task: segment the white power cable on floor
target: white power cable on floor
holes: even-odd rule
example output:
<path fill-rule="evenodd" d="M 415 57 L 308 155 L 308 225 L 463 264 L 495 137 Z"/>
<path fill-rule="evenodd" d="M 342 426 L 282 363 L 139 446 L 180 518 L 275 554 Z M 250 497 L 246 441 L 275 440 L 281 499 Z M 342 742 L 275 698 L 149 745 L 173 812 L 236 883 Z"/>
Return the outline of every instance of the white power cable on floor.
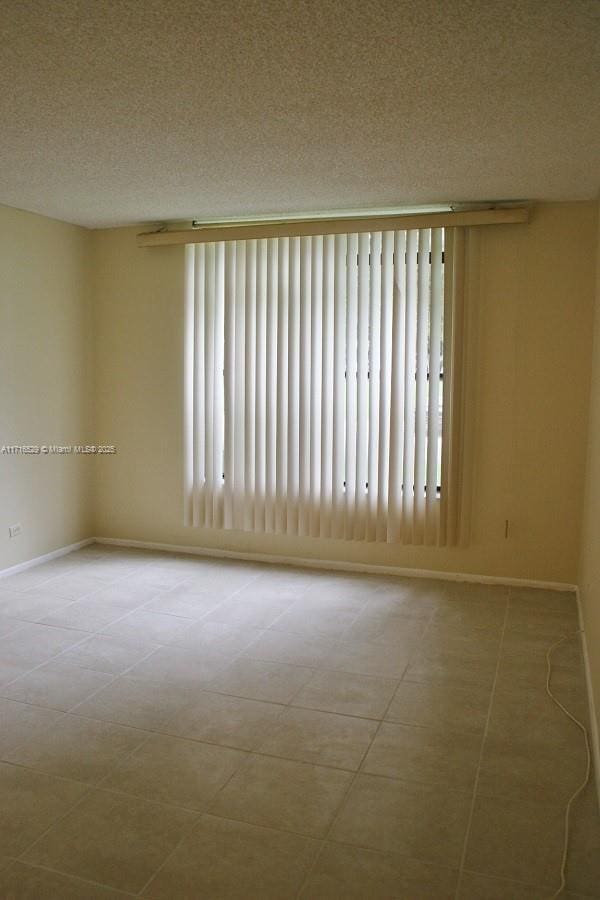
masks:
<path fill-rule="evenodd" d="M 591 749 L 588 731 L 584 724 L 580 721 L 559 701 L 550 688 L 551 674 L 551 657 L 555 649 L 570 638 L 580 635 L 583 631 L 579 630 L 572 634 L 564 636 L 550 647 L 546 654 L 547 669 L 546 680 L 546 692 L 552 700 L 561 710 L 584 734 L 587 758 L 586 763 L 586 770 L 584 779 L 569 799 L 565 810 L 564 831 L 564 840 L 560 871 L 561 881 L 559 888 L 548 900 L 555 900 L 566 887 L 566 867 L 568 851 L 570 820 L 570 812 L 573 803 L 587 785 L 591 774 Z"/>

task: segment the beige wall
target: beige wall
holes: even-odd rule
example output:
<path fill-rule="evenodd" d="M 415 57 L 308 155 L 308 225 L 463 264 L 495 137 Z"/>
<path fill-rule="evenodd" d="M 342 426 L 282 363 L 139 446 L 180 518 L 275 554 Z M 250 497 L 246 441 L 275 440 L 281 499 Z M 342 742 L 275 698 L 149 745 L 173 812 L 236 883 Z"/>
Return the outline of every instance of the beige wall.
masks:
<path fill-rule="evenodd" d="M 472 539 L 465 549 L 436 549 L 360 544 L 190 529 L 182 525 L 182 340 L 183 247 L 136 249 L 134 228 L 97 231 L 94 236 L 97 438 L 118 445 L 118 455 L 97 460 L 96 531 L 99 536 L 330 559 L 347 559 L 379 564 L 574 583 L 577 579 L 589 386 L 597 210 L 594 203 L 542 205 L 535 210 L 530 226 L 480 227 L 478 408 L 476 412 Z M 504 539 L 504 519 L 510 519 L 510 539 Z"/>
<path fill-rule="evenodd" d="M 591 677 L 596 713 L 596 722 L 600 724 L 600 226 L 598 230 L 597 262 L 598 260 L 594 334 L 594 347 L 591 387 L 588 453 L 583 526 L 581 544 L 582 548 L 579 584 Z"/>
<path fill-rule="evenodd" d="M 90 248 L 91 232 L 22 211 L 0 207 L 0 444 L 73 444 L 92 439 L 91 414 Z M 92 535 L 90 493 L 93 459 L 78 457 L 0 455 L 0 570 Z M 23 527 L 23 535 L 9 540 L 7 527 L 19 521 Z"/>

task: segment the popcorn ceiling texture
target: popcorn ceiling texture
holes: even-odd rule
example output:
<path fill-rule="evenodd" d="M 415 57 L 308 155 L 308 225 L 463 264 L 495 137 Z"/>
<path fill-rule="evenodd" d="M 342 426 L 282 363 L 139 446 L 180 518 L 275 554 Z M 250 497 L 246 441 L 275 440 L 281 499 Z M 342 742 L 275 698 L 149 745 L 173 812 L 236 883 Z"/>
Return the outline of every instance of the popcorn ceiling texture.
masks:
<path fill-rule="evenodd" d="M 0 7 L 0 202 L 91 227 L 161 220 L 499 198 L 563 200 L 592 198 L 598 190 L 598 149 L 600 142 L 600 3 L 595 0 L 296 0 L 77 0 L 3 0 Z"/>

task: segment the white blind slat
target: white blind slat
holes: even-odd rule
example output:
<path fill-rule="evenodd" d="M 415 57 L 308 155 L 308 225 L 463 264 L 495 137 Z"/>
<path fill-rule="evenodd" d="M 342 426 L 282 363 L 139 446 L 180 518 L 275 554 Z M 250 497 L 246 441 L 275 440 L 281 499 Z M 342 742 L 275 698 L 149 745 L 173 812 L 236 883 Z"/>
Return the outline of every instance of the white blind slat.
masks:
<path fill-rule="evenodd" d="M 415 425 L 416 403 L 416 341 L 417 319 L 417 270 L 418 232 L 410 231 L 407 235 L 406 262 L 406 296 L 404 329 L 405 339 L 404 362 L 404 412 L 405 416 L 402 491 L 402 537 L 405 542 L 412 543 L 414 534 L 414 522 L 413 518 L 414 502 L 413 487 L 415 483 Z"/>
<path fill-rule="evenodd" d="M 437 496 L 441 431 L 440 404 L 441 349 L 443 321 L 443 288 L 442 269 L 443 233 L 441 229 L 433 229 L 431 235 L 431 302 L 429 348 L 429 388 L 427 406 L 427 464 L 426 487 L 426 517 L 425 540 L 429 545 L 435 541 L 438 529 L 439 507 Z"/>
<path fill-rule="evenodd" d="M 389 478 L 388 497 L 388 541 L 393 542 L 399 541 L 401 518 L 405 416 L 404 407 L 404 388 L 405 356 L 404 326 L 406 319 L 406 233 L 395 233 L 394 246 L 394 271 L 391 345 L 390 436 Z"/>
<path fill-rule="evenodd" d="M 266 432 L 265 464 L 266 468 L 265 485 L 265 531 L 270 532 L 276 531 L 276 477 L 277 455 L 277 346 L 278 342 L 277 327 L 278 295 L 278 239 L 269 239 L 267 249 L 267 305 L 265 347 L 266 359 L 266 374 L 265 424 Z"/>
<path fill-rule="evenodd" d="M 311 471 L 310 449 L 312 437 L 310 408 L 311 398 L 311 322 L 312 262 L 312 237 L 302 237 L 300 241 L 300 275 L 299 288 L 300 310 L 299 359 L 299 493 L 298 534 L 307 536 L 310 532 L 310 505 Z"/>
<path fill-rule="evenodd" d="M 238 240 L 235 244 L 236 265 L 235 270 L 235 344 L 233 357 L 234 371 L 234 418 L 231 425 L 234 435 L 233 490 L 233 528 L 242 529 L 245 523 L 245 414 L 245 370 L 246 338 L 245 334 L 246 322 L 245 294 L 246 274 L 246 243 Z"/>
<path fill-rule="evenodd" d="M 287 533 L 298 534 L 299 481 L 300 477 L 299 444 L 300 434 L 299 407 L 300 372 L 300 238 L 289 238 L 289 289 L 288 376 L 288 456 L 287 479 Z"/>
<path fill-rule="evenodd" d="M 392 321 L 393 286 L 393 261 L 394 239 L 393 232 L 384 232 L 382 243 L 380 334 L 380 375 L 379 398 L 379 435 L 377 468 L 378 474 L 376 540 L 387 541 L 390 424 Z"/>
<path fill-rule="evenodd" d="M 430 296 L 430 230 L 419 231 L 417 274 L 418 290 L 416 303 L 417 315 L 416 348 L 415 420 L 415 457 L 413 527 L 414 542 L 421 544 L 424 538 L 426 462 L 427 446 L 427 428 L 428 356 Z"/>
<path fill-rule="evenodd" d="M 370 426 L 369 415 L 369 353 L 370 267 L 369 259 L 371 238 L 369 234 L 360 234 L 358 241 L 357 352 L 357 418 L 356 441 L 356 480 L 354 539 L 364 540 L 367 512 L 368 455 Z"/>
<path fill-rule="evenodd" d="M 277 425 L 276 456 L 276 532 L 283 534 L 287 529 L 287 469 L 288 447 L 288 338 L 289 238 L 278 239 L 278 303 L 277 326 Z"/>
<path fill-rule="evenodd" d="M 245 283 L 245 388 L 244 413 L 245 425 L 244 518 L 244 526 L 246 530 L 254 530 L 255 494 L 255 457 L 256 451 L 255 414 L 256 392 L 256 359 L 255 355 L 256 329 L 256 240 L 247 242 L 246 250 Z"/>
<path fill-rule="evenodd" d="M 366 539 L 372 541 L 376 539 L 377 529 L 377 505 L 379 446 L 379 406 L 381 307 L 381 257 L 382 235 L 378 232 L 371 235 L 370 258 L 370 278 L 369 349 L 368 379 L 369 383 L 368 454 Z"/>
<path fill-rule="evenodd" d="M 346 450 L 345 473 L 345 500 L 344 535 L 348 540 L 354 537 L 354 524 L 356 512 L 357 471 L 356 458 L 357 449 L 356 438 L 358 428 L 357 405 L 358 349 L 358 234 L 350 234 L 348 238 L 346 276 L 346 357 L 345 361 L 346 383 L 346 408 L 345 412 L 346 424 L 345 446 Z"/>
<path fill-rule="evenodd" d="M 310 357 L 311 373 L 310 419 L 310 535 L 318 538 L 320 531 L 321 466 L 322 414 L 322 396 L 323 386 L 322 371 L 323 359 L 322 352 L 323 332 L 322 328 L 323 316 L 323 237 L 314 237 L 312 243 L 311 292 L 311 353 Z"/>
<path fill-rule="evenodd" d="M 332 485 L 333 463 L 333 418 L 334 396 L 333 391 L 334 379 L 333 375 L 334 363 L 333 343 L 334 331 L 333 305 L 334 301 L 334 236 L 325 236 L 324 241 L 323 274 L 323 289 L 322 302 L 323 306 L 322 347 L 322 393 L 321 462 L 321 500 L 322 508 L 320 537 L 330 537 L 332 525 Z"/>
<path fill-rule="evenodd" d="M 235 421 L 235 368 L 234 361 L 235 339 L 235 256 L 236 244 L 229 241 L 225 246 L 224 275 L 224 415 L 225 421 Z M 233 528 L 233 479 L 234 453 L 234 429 L 228 427 L 225 431 L 224 470 L 225 475 L 224 488 L 224 502 L 223 523 L 225 528 Z"/>
<path fill-rule="evenodd" d="M 257 245 L 256 294 L 256 332 L 255 355 L 256 359 L 255 418 L 255 512 L 254 528 L 258 531 L 265 531 L 266 450 L 266 365 L 267 361 L 266 348 L 267 294 L 267 240 L 258 240 Z"/>

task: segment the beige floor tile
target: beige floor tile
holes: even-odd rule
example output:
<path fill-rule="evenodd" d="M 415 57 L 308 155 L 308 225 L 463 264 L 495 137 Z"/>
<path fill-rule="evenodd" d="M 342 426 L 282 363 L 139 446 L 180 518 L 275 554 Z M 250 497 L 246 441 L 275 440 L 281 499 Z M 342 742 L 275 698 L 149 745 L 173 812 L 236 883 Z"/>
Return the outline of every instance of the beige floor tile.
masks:
<path fill-rule="evenodd" d="M 511 589 L 506 586 L 473 582 L 459 581 L 447 581 L 445 584 L 445 601 L 476 602 L 481 605 L 489 608 L 492 604 L 497 605 L 505 609 L 509 594 Z"/>
<path fill-rule="evenodd" d="M 271 625 L 292 602 L 292 600 L 281 600 L 277 598 L 264 599 L 257 597 L 251 597 L 240 599 L 238 594 L 220 603 L 215 609 L 208 613 L 203 621 L 212 622 L 220 622 L 240 626 L 249 626 L 259 628 L 265 628 Z"/>
<path fill-rule="evenodd" d="M 314 667 L 326 666 L 331 658 L 333 643 L 327 638 L 316 636 L 306 636 L 269 630 L 265 632 L 247 647 L 243 652 L 242 656 L 254 659 L 288 663 L 294 665 Z"/>
<path fill-rule="evenodd" d="M 22 622 L 37 622 L 41 619 L 64 606 L 69 601 L 63 598 L 58 598 L 45 594 L 42 588 L 37 588 L 33 591 L 25 592 L 4 589 L 0 587 L 0 611 L 3 616 L 18 620 Z"/>
<path fill-rule="evenodd" d="M 148 603 L 148 608 L 157 607 L 157 611 L 167 612 L 167 609 L 158 609 L 162 604 L 176 603 L 190 604 L 191 609 L 197 609 L 207 604 L 212 608 L 227 599 L 233 593 L 233 589 L 225 583 L 212 586 L 201 581 L 187 580 L 168 590 L 156 594 Z M 198 617 L 190 614 L 191 619 Z"/>
<path fill-rule="evenodd" d="M 60 656 L 62 661 L 84 668 L 115 675 L 121 674 L 150 654 L 153 650 L 157 649 L 157 645 L 149 642 L 135 641 L 103 635 L 94 635 L 65 652 Z"/>
<path fill-rule="evenodd" d="M 9 751 L 23 743 L 37 741 L 39 735 L 62 717 L 62 713 L 56 710 L 44 709 L 10 700 L 0 699 L 0 754 L 3 758 Z"/>
<path fill-rule="evenodd" d="M 45 570 L 44 566 L 40 565 L 13 575 L 4 577 L 0 579 L 0 592 L 13 590 L 22 592 L 41 585 L 52 576 Z"/>
<path fill-rule="evenodd" d="M 205 649 L 194 651 L 178 647 L 169 646 L 158 648 L 132 667 L 129 674 L 137 679 L 163 683 L 169 683 L 191 689 L 204 686 L 225 669 L 231 662 L 231 657 L 225 656 L 213 650 Z"/>
<path fill-rule="evenodd" d="M 397 650 L 410 652 L 418 646 L 427 626 L 426 620 L 389 612 L 384 613 L 375 611 L 367 604 L 366 608 L 357 616 L 355 620 L 343 633 L 342 640 L 347 641 L 360 641 L 393 645 Z"/>
<path fill-rule="evenodd" d="M 488 730 L 490 736 L 510 741 L 526 740 L 541 752 L 548 746 L 560 747 L 564 751 L 571 751 L 575 754 L 579 754 L 582 741 L 581 732 L 552 701 L 542 686 L 516 685 L 510 688 L 506 687 L 506 682 L 501 682 L 496 687 L 491 709 Z M 575 715 L 585 712 L 585 706 L 580 705 L 583 698 L 570 696 L 572 691 L 558 691 L 560 698 Z"/>
<path fill-rule="evenodd" d="M 434 683 L 421 683 L 402 680 L 386 715 L 386 720 L 407 724 L 419 725 L 470 733 L 482 733 L 485 726 L 491 698 L 491 690 L 474 686 L 464 687 Z"/>
<path fill-rule="evenodd" d="M 54 559 L 35 567 L 35 571 L 37 572 L 47 580 L 71 572 L 75 570 L 77 566 L 77 561 L 70 554 Z"/>
<path fill-rule="evenodd" d="M 16 632 L 19 628 L 23 627 L 23 621 L 8 616 L 0 613 L 0 639 Z M 1 599 L 0 601 L 0 609 L 1 607 Z"/>
<path fill-rule="evenodd" d="M 349 715 L 361 716 L 377 719 L 383 717 L 398 684 L 398 680 L 340 672 L 326 671 L 317 671 L 293 699 L 293 705 Z"/>
<path fill-rule="evenodd" d="M 371 774 L 399 778 L 407 781 L 439 785 L 446 788 L 464 791 L 472 790 L 475 780 L 482 742 L 481 736 L 434 729 L 427 727 L 383 723 L 361 767 L 364 771 Z"/>
<path fill-rule="evenodd" d="M 569 748 L 557 743 L 540 744 L 537 740 L 529 740 L 525 730 L 519 740 L 508 740 L 488 736 L 485 744 L 478 783 L 478 792 L 481 796 L 540 802 L 566 802 L 585 777 L 585 747 L 583 733 L 578 733 L 578 745 L 574 746 L 577 737 L 573 734 L 574 742 Z"/>
<path fill-rule="evenodd" d="M 88 789 L 85 785 L 52 777 L 16 766 L 0 762 L 0 854 L 7 856 L 18 856 L 38 838 L 55 821 L 79 801 Z"/>
<path fill-rule="evenodd" d="M 495 798 L 477 797 L 474 809 L 467 849 L 465 865 L 471 871 L 510 879 L 537 886 L 558 887 L 560 862 L 562 850 L 564 815 L 564 804 L 536 804 Z"/>
<path fill-rule="evenodd" d="M 449 634 L 463 635 L 469 637 L 475 637 L 486 632 L 497 635 L 502 630 L 505 619 L 507 605 L 506 601 L 467 599 L 457 597 L 453 599 L 448 599 L 435 610 L 430 625 L 430 629 Z"/>
<path fill-rule="evenodd" d="M 551 637 L 577 632 L 579 628 L 577 608 L 573 595 L 556 592 L 536 591 L 526 595 L 524 591 L 518 596 L 511 595 L 508 603 L 507 622 L 507 628 L 516 629 L 524 633 L 530 632 L 536 635 Z"/>
<path fill-rule="evenodd" d="M 376 733 L 377 723 L 370 720 L 311 710 L 287 708 L 278 719 L 271 732 L 259 749 L 263 753 L 309 763 L 338 767 L 344 769 L 357 770 Z"/>
<path fill-rule="evenodd" d="M 102 633 L 134 641 L 138 640 L 169 644 L 184 636 L 187 630 L 194 624 L 194 620 L 186 618 L 146 611 L 145 609 L 138 609 L 129 613 L 124 617 L 103 629 Z"/>
<path fill-rule="evenodd" d="M 35 663 L 30 663 L 4 662 L 0 658 L 0 693 L 3 686 L 8 684 L 30 671 L 35 665 Z"/>
<path fill-rule="evenodd" d="M 446 597 L 447 582 L 436 580 L 422 579 L 398 578 L 396 579 L 377 579 L 378 584 L 373 592 L 375 601 L 380 600 L 393 601 L 401 610 L 403 615 L 408 614 L 429 618 L 433 612 Z"/>
<path fill-rule="evenodd" d="M 211 690 L 247 698 L 283 703 L 288 703 L 312 675 L 313 669 L 279 663 L 259 661 L 244 658 L 235 660 L 226 670 L 211 681 Z"/>
<path fill-rule="evenodd" d="M 208 613 L 216 608 L 227 596 L 228 591 L 207 591 L 203 593 L 186 594 L 181 592 L 181 589 L 177 588 L 172 592 L 160 593 L 143 606 L 145 610 L 187 618 L 197 621 L 203 619 Z"/>
<path fill-rule="evenodd" d="M 163 567 L 155 563 L 142 566 L 131 575 L 120 580 L 120 585 L 126 586 L 133 585 L 146 588 L 154 592 L 155 595 L 170 589 L 184 582 L 186 577 L 185 573 L 178 574 L 174 572 L 172 568 L 167 567 Z"/>
<path fill-rule="evenodd" d="M 530 886 L 503 879 L 493 878 L 469 872 L 462 872 L 458 900 L 548 900 L 549 893 L 547 888 Z M 565 895 L 560 896 L 566 900 Z"/>
<path fill-rule="evenodd" d="M 310 583 L 303 579 L 282 574 L 274 577 L 269 572 L 265 572 L 234 593 L 234 600 L 244 602 L 264 602 L 278 604 L 287 607 L 306 593 Z"/>
<path fill-rule="evenodd" d="M 62 598 L 66 601 L 80 599 L 83 597 L 92 595 L 103 587 L 105 583 L 103 579 L 74 570 L 51 579 L 43 584 L 43 592 L 49 597 L 57 597 Z"/>
<path fill-rule="evenodd" d="M 35 665 L 48 661 L 63 651 L 89 637 L 89 633 L 68 629 L 39 624 L 27 624 L 16 632 L 0 640 L 0 657 L 3 661 L 21 665 Z"/>
<path fill-rule="evenodd" d="M 135 579 L 126 581 L 120 580 L 115 582 L 103 588 L 94 595 L 94 599 L 104 604 L 131 611 L 140 608 L 149 602 L 157 594 L 157 590 L 145 584 L 136 583 Z"/>
<path fill-rule="evenodd" d="M 513 607 L 519 606 L 523 607 L 538 608 L 542 610 L 553 610 L 572 615 L 577 614 L 577 604 L 575 592 L 569 591 L 556 591 L 537 588 L 511 587 L 509 591 L 509 605 Z"/>
<path fill-rule="evenodd" d="M 412 898 L 420 900 L 454 900 L 457 877 L 456 871 L 398 855 L 327 843 L 300 896 L 304 900 L 385 900 Z"/>
<path fill-rule="evenodd" d="M 499 686 L 518 688 L 522 686 L 544 687 L 547 674 L 546 654 L 556 641 L 554 636 L 537 634 L 532 631 L 525 631 L 507 629 L 504 635 L 500 657 L 498 677 Z M 565 677 L 568 672 L 579 692 L 583 692 L 583 670 L 581 649 L 578 638 L 572 638 L 557 647 L 552 655 L 553 682 L 559 676 Z"/>
<path fill-rule="evenodd" d="M 92 790 L 85 799 L 30 848 L 24 856 L 25 862 L 46 867 L 119 889 L 134 892 L 140 891 L 196 820 L 195 814 L 177 808 L 146 802 L 110 792 Z"/>
<path fill-rule="evenodd" d="M 132 751 L 146 739 L 147 734 L 141 731 L 107 723 L 78 717 L 67 714 L 42 733 L 36 736 L 34 741 L 21 742 L 13 751 L 5 754 L 8 761 L 52 775 L 92 784 L 98 782 L 108 774 L 122 756 Z"/>
<path fill-rule="evenodd" d="M 422 653 L 433 659 L 438 658 L 442 659 L 449 658 L 460 659 L 467 663 L 477 664 L 495 669 L 500 649 L 501 639 L 500 633 L 493 630 L 483 628 L 478 631 L 476 637 L 454 633 L 452 624 L 442 622 L 432 622 L 428 628 L 421 643 Z"/>
<path fill-rule="evenodd" d="M 330 840 L 390 852 L 451 867 L 457 867 L 461 856 L 471 803 L 471 795 L 448 791 L 428 785 L 414 784 L 376 776 L 360 774 L 356 779 L 330 833 Z"/>
<path fill-rule="evenodd" d="M 309 838 L 239 822 L 229 821 L 212 816 L 203 815 L 200 822 L 167 861 L 142 894 L 153 900 L 202 900 L 247 900 L 252 897 L 264 900 L 294 900 L 319 848 L 319 843 Z"/>
<path fill-rule="evenodd" d="M 340 638 L 346 628 L 350 626 L 367 603 L 366 599 L 356 598 L 306 596 L 297 600 L 274 621 L 270 627 L 273 630 L 312 636 L 319 636 L 333 638 Z"/>
<path fill-rule="evenodd" d="M 126 611 L 110 605 L 105 604 L 91 596 L 91 598 L 71 602 L 39 620 L 43 624 L 53 625 L 66 628 L 75 628 L 82 631 L 95 632 L 104 628 L 125 615 Z"/>
<path fill-rule="evenodd" d="M 73 666 L 60 660 L 53 660 L 24 675 L 9 685 L 2 686 L 1 690 L 4 697 L 38 706 L 67 711 L 113 680 L 111 675 Z"/>
<path fill-rule="evenodd" d="M 567 887 L 570 891 L 596 898 L 600 897 L 600 811 L 597 800 L 596 783 L 592 780 L 572 806 L 569 851 L 567 866 Z"/>
<path fill-rule="evenodd" d="M 159 730 L 163 724 L 192 699 L 192 693 L 179 686 L 137 680 L 126 676 L 122 676 L 76 708 L 77 714 L 93 718 L 150 730 Z"/>
<path fill-rule="evenodd" d="M 245 760 L 247 754 L 238 750 L 168 736 L 153 735 L 132 754 L 118 764 L 101 786 L 124 792 L 144 799 L 173 804 L 192 809 L 203 811 L 218 792 Z"/>
<path fill-rule="evenodd" d="M 133 895 L 97 885 L 73 877 L 27 865 L 20 862 L 14 862 L 9 869 L 0 874 L 0 896 L 13 900 L 122 900 Z"/>
<path fill-rule="evenodd" d="M 182 638 L 177 640 L 174 644 L 192 650 L 201 650 L 210 649 L 225 655 L 236 655 L 244 650 L 266 632 L 262 629 L 249 626 L 239 626 L 218 622 L 198 622 L 191 627 Z"/>
<path fill-rule="evenodd" d="M 253 755 L 249 758 L 217 797 L 210 810 L 216 815 L 274 828 L 280 828 L 315 837 L 323 837 L 332 820 L 353 777 L 349 772 L 266 757 Z"/>
<path fill-rule="evenodd" d="M 475 658 L 462 655 L 457 643 L 453 641 L 453 646 L 447 645 L 446 649 L 436 649 L 429 647 L 417 651 L 412 658 L 406 670 L 405 679 L 425 683 L 433 683 L 463 687 L 475 686 L 489 690 L 493 686 L 497 662 L 496 658 Z M 465 648 L 468 652 L 468 641 L 464 639 Z"/>
<path fill-rule="evenodd" d="M 341 641 L 334 644 L 325 666 L 330 669 L 356 674 L 370 675 L 391 678 L 401 678 L 409 663 L 412 651 L 409 647 L 398 649 L 393 645 L 379 643 L 356 641 Z"/>
<path fill-rule="evenodd" d="M 276 704 L 244 699 L 203 691 L 194 692 L 194 699 L 164 725 L 163 731 L 179 736 L 241 749 L 252 750 L 258 747 L 286 707 Z"/>

